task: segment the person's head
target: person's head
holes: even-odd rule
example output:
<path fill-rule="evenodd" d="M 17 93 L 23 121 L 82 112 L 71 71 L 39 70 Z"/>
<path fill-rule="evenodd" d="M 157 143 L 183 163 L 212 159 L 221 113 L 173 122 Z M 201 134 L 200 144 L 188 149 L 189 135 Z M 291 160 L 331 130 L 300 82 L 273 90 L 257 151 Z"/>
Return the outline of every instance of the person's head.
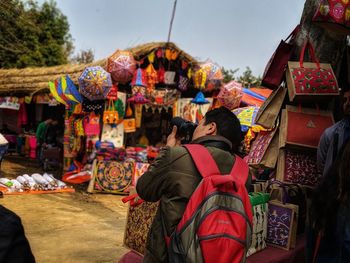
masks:
<path fill-rule="evenodd" d="M 58 120 L 52 120 L 51 125 L 55 126 L 58 125 Z"/>
<path fill-rule="evenodd" d="M 48 118 L 45 122 L 47 124 L 51 124 L 53 120 L 52 118 Z"/>
<path fill-rule="evenodd" d="M 240 123 L 237 117 L 228 109 L 224 107 L 221 107 L 207 112 L 196 128 L 193 134 L 192 140 L 194 140 L 204 136 L 213 135 L 219 135 L 224 137 L 229 140 L 232 144 L 232 148 L 233 152 L 237 152 L 239 147 L 242 140 L 242 136 L 241 127 Z"/>
<path fill-rule="evenodd" d="M 349 89 L 343 92 L 343 108 L 342 108 L 344 115 L 349 116 L 350 116 L 350 89 Z"/>

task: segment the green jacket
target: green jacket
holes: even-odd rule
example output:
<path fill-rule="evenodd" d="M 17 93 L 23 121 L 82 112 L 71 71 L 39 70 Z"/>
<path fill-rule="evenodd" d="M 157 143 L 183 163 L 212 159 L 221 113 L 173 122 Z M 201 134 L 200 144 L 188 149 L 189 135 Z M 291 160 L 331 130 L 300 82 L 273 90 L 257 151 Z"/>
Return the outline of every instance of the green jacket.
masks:
<path fill-rule="evenodd" d="M 168 262 L 168 256 L 164 236 L 164 226 L 169 237 L 181 219 L 189 199 L 201 180 L 201 177 L 196 168 L 190 155 L 184 147 L 166 147 L 161 150 L 159 155 L 149 169 L 138 181 L 136 188 L 137 192 L 142 199 L 151 202 L 156 202 L 160 200 L 160 205 L 150 230 L 146 246 L 146 250 L 143 262 Z M 235 158 L 230 152 L 231 144 L 228 140 L 220 136 L 204 136 L 192 142 L 206 146 L 216 162 L 221 173 L 226 175 L 231 171 Z"/>

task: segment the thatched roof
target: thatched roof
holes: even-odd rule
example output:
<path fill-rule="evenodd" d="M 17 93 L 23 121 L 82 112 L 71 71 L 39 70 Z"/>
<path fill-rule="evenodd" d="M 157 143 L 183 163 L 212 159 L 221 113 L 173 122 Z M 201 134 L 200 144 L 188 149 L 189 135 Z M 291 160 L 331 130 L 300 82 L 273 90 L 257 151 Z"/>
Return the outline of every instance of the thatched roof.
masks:
<path fill-rule="evenodd" d="M 48 82 L 53 81 L 59 77 L 68 74 L 75 83 L 77 83 L 77 79 L 85 68 L 89 66 L 101 66 L 105 68 L 107 59 L 103 59 L 89 64 L 71 64 L 49 67 L 14 69 L 0 69 L 0 96 L 11 95 L 20 96 L 32 94 L 39 91 L 48 91 Z M 136 59 L 139 59 L 143 57 L 153 50 L 162 47 L 169 47 L 178 50 L 183 57 L 190 62 L 197 63 L 197 61 L 188 54 L 177 47 L 174 43 L 160 42 L 153 42 L 126 49 L 133 53 Z"/>

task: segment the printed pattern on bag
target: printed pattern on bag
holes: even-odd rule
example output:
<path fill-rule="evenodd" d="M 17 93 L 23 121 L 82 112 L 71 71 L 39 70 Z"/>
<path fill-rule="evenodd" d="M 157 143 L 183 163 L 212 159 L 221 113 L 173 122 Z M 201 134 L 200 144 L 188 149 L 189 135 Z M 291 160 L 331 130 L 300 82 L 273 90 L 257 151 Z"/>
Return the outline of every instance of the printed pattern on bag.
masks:
<path fill-rule="evenodd" d="M 269 203 L 269 209 L 268 218 L 267 225 L 268 223 L 267 230 L 267 238 L 266 242 L 284 248 L 288 248 L 289 238 L 291 234 L 291 230 L 293 217 L 293 210 L 290 208 L 284 207 Z"/>
<path fill-rule="evenodd" d="M 147 202 L 143 202 L 143 203 L 137 206 L 129 206 L 129 208 L 126 225 L 124 237 L 124 245 L 129 248 L 141 254 L 144 254 L 148 233 L 158 208 L 158 203 Z"/>
<path fill-rule="evenodd" d="M 303 152 L 298 152 L 287 150 L 285 152 L 285 164 L 284 179 L 285 181 L 299 184 L 303 185 L 314 186 L 316 185 L 321 175 L 318 171 L 317 166 L 316 154 L 310 154 Z"/>
<path fill-rule="evenodd" d="M 266 248 L 267 225 L 267 204 L 265 203 L 266 204 L 261 204 L 253 206 L 253 224 L 252 239 L 252 243 L 247 253 L 247 256 L 251 255 L 257 252 Z"/>
<path fill-rule="evenodd" d="M 253 144 L 250 152 L 248 156 L 248 163 L 251 164 L 259 164 L 261 161 L 275 133 L 275 131 L 271 131 L 265 132 L 266 131 L 261 131 L 256 139 Z"/>
<path fill-rule="evenodd" d="M 132 181 L 132 177 L 134 172 L 134 164 L 131 162 L 126 162 L 108 161 L 110 162 L 99 161 L 97 164 L 97 173 L 95 183 L 95 190 L 104 191 L 114 193 L 123 193 L 127 192 L 127 188 L 128 188 Z"/>
<path fill-rule="evenodd" d="M 345 0 L 331 0 L 333 1 L 326 0 L 322 0 L 319 6 L 318 10 L 315 15 L 314 18 L 315 21 L 320 21 L 327 22 L 336 23 L 344 25 L 348 27 L 350 26 L 350 5 L 349 1 Z"/>
<path fill-rule="evenodd" d="M 331 69 L 315 68 L 294 68 L 292 71 L 292 75 L 294 82 L 295 86 L 295 90 L 297 94 L 310 94 L 315 93 L 319 94 L 326 93 L 333 93 L 338 94 L 338 87 L 335 78 Z"/>
<path fill-rule="evenodd" d="M 148 163 L 136 162 L 135 165 L 135 170 L 132 182 L 133 187 L 134 186 L 136 186 L 138 180 L 148 169 L 150 164 Z"/>

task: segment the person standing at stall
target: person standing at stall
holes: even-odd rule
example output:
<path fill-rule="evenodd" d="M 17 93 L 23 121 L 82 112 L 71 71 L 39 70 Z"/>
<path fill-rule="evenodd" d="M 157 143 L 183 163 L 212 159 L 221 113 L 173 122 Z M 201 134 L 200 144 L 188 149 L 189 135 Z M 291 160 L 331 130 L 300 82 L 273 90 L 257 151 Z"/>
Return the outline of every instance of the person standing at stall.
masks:
<path fill-rule="evenodd" d="M 350 138 L 350 89 L 344 91 L 342 95 L 343 99 L 342 108 L 344 116 L 343 119 L 338 122 L 325 130 L 321 137 L 317 152 L 317 163 L 319 170 L 323 175 L 327 174 L 335 159 L 340 149 Z"/>

